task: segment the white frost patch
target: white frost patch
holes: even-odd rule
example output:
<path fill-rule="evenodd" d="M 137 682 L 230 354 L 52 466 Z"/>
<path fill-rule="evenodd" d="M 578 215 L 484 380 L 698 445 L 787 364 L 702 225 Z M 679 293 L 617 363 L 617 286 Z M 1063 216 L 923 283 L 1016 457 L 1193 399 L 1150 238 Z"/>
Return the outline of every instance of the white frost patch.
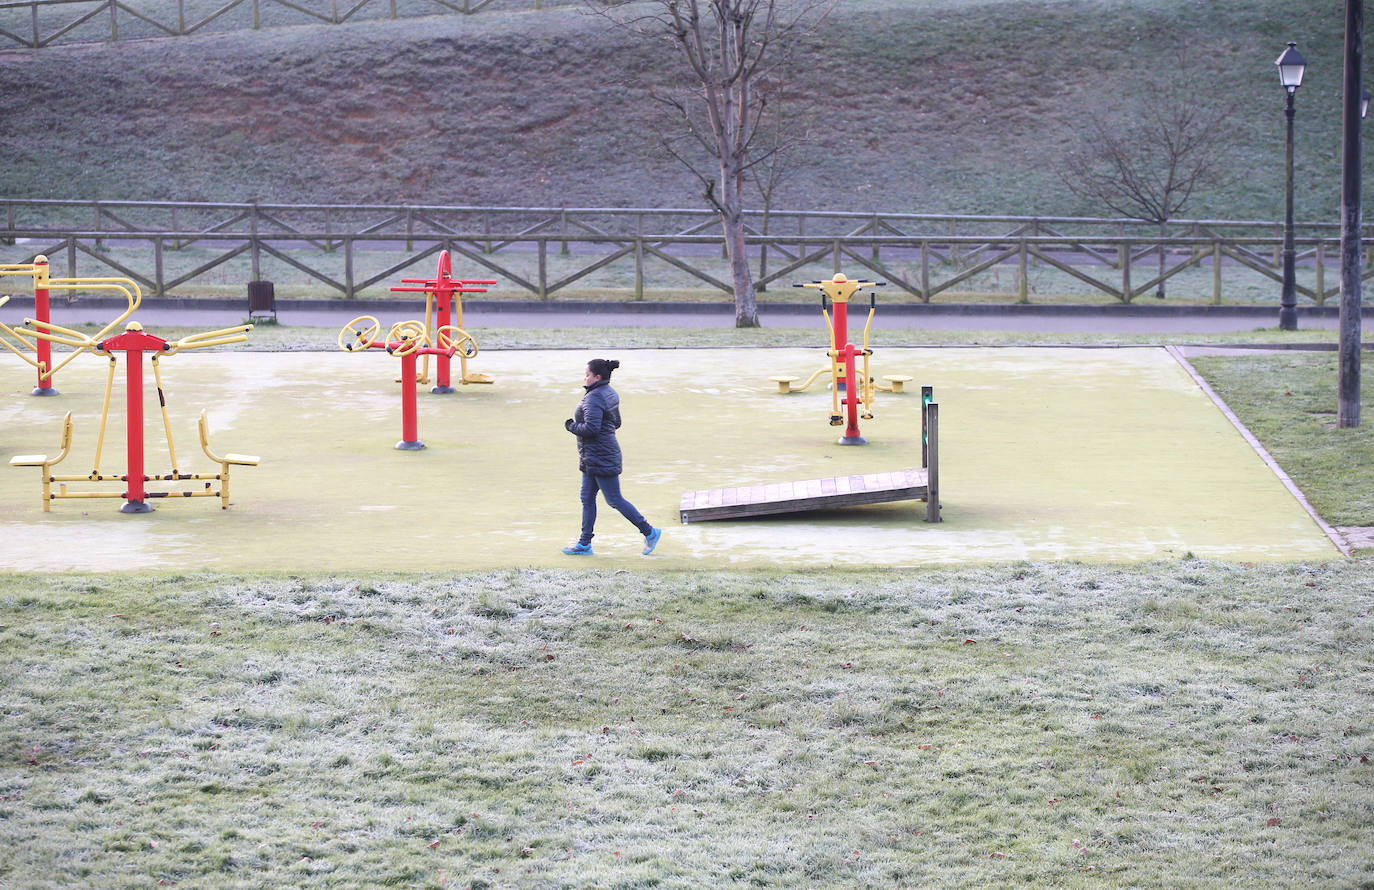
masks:
<path fill-rule="evenodd" d="M 19 571 L 113 571 L 177 567 L 179 553 L 192 544 L 193 536 L 162 532 L 148 524 L 145 517 L 130 516 L 116 522 L 83 523 L 79 526 L 53 523 L 7 523 L 0 527 L 0 568 Z M 203 550 L 197 550 L 195 563 L 199 566 L 211 561 Z M 118 509 L 108 504 L 101 509 Z"/>

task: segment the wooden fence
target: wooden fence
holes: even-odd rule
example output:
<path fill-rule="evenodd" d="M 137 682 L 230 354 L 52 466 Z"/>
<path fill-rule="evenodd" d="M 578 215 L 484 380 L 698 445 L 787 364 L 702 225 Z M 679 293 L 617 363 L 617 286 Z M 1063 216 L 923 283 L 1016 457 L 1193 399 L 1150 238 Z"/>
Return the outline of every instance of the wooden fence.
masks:
<path fill-rule="evenodd" d="M 0 45 L 14 44 L 37 49 L 60 43 L 104 42 L 122 39 L 190 35 L 206 29 L 228 30 L 299 24 L 340 24 L 354 20 L 411 17 L 451 13 L 472 14 L 486 10 L 530 10 L 576 5 L 579 0 L 137 0 L 6 0 L 0 3 Z"/>
<path fill-rule="evenodd" d="M 118 274 L 139 281 L 151 295 L 203 294 L 210 285 L 237 287 L 281 275 L 352 298 L 387 285 L 443 248 L 485 277 L 497 276 L 503 292 L 549 300 L 576 288 L 622 291 L 631 299 L 644 299 L 646 291 L 699 288 L 731 293 L 718 222 L 708 211 L 672 209 L 532 208 L 2 200 L 3 261 L 22 262 L 41 252 L 68 275 Z M 1033 290 L 1110 297 L 1125 304 L 1190 274 L 1189 288 L 1220 304 L 1241 275 L 1272 298 L 1281 279 L 1282 227 L 1268 221 L 1176 221 L 1161 235 L 1157 225 L 1122 219 L 958 216 L 787 211 L 748 216 L 748 244 L 758 286 L 764 291 L 835 272 L 874 276 L 889 282 L 888 298 L 921 301 L 986 289 L 993 275 L 1008 299 L 1030 303 Z M 1305 224 L 1298 233 L 1299 297 L 1319 307 L 1339 293 L 1339 227 Z"/>

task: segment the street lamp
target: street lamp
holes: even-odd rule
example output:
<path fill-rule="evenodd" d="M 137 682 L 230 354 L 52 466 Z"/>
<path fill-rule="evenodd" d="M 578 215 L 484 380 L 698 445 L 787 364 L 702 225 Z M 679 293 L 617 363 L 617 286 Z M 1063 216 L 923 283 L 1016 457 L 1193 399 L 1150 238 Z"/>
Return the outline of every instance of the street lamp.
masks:
<path fill-rule="evenodd" d="M 1282 284 L 1279 319 L 1279 327 L 1283 330 L 1297 330 L 1296 285 L 1295 281 L 1294 202 L 1293 147 L 1294 95 L 1301 83 L 1306 67 L 1305 58 L 1298 52 L 1295 42 L 1289 42 L 1286 49 L 1276 60 L 1281 84 L 1286 89 L 1286 147 L 1285 218 L 1284 241 L 1282 253 Z"/>

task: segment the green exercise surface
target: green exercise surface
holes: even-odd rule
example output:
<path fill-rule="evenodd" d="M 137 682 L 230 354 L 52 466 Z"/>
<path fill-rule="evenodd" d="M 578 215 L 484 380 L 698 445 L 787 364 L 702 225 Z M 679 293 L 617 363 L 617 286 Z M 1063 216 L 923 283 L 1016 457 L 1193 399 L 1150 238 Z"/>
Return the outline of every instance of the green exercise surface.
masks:
<path fill-rule="evenodd" d="M 123 515 L 119 500 L 57 500 L 43 513 L 38 469 L 7 466 L 12 455 L 57 452 L 62 415 L 71 410 L 75 424 L 73 454 L 55 471 L 79 475 L 91 471 L 107 362 L 95 356 L 76 358 L 57 378 L 58 398 L 32 398 L 34 372 L 12 355 L 0 362 L 0 567 L 8 570 L 445 571 L 502 567 L 693 568 L 929 565 L 1019 560 L 1139 560 L 1195 556 L 1240 561 L 1332 558 L 1340 554 L 1316 523 L 1179 364 L 1163 348 L 876 349 L 871 373 L 910 375 L 907 393 L 878 393 L 872 420 L 860 422 L 869 446 L 841 447 L 822 380 L 803 393 L 779 394 L 769 375 L 808 376 L 827 361 L 821 349 L 607 350 L 623 363 L 613 382 L 623 400 L 624 493 L 665 533 L 656 553 L 644 559 L 641 537 L 602 502 L 593 557 L 567 557 L 559 549 L 578 533 L 580 510 L 574 438 L 562 426 L 579 399 L 587 353 L 579 351 L 484 351 L 470 365 L 496 382 L 418 398 L 420 452 L 394 450 L 401 436 L 400 361 L 380 353 L 185 353 L 160 361 L 181 472 L 213 472 L 194 431 L 200 409 L 208 409 L 214 450 L 258 455 L 261 466 L 233 468 L 229 511 L 212 498 L 152 500 L 152 514 Z M 927 524 L 919 501 L 747 520 L 679 525 L 678 504 L 683 491 L 920 467 L 921 384 L 933 385 L 940 412 L 941 524 Z M 102 473 L 124 473 L 125 435 L 121 367 L 101 461 Z M 147 473 L 171 470 L 157 398 L 147 371 Z M 70 490 L 120 489 L 120 484 L 73 483 Z"/>

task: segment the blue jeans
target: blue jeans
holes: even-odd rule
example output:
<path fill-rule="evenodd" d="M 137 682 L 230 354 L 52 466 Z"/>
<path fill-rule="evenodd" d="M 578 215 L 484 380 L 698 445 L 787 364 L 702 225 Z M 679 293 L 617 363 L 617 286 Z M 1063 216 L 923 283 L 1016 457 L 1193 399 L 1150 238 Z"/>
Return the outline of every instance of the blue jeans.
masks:
<path fill-rule="evenodd" d="M 589 545 L 594 535 L 594 529 L 597 513 L 596 496 L 599 490 L 604 497 L 607 505 L 617 510 L 632 524 L 637 528 L 641 535 L 647 535 L 652 531 L 652 527 L 635 507 L 623 497 L 620 491 L 619 476 L 596 476 L 583 472 L 581 490 L 582 512 L 582 528 L 579 543 Z"/>

